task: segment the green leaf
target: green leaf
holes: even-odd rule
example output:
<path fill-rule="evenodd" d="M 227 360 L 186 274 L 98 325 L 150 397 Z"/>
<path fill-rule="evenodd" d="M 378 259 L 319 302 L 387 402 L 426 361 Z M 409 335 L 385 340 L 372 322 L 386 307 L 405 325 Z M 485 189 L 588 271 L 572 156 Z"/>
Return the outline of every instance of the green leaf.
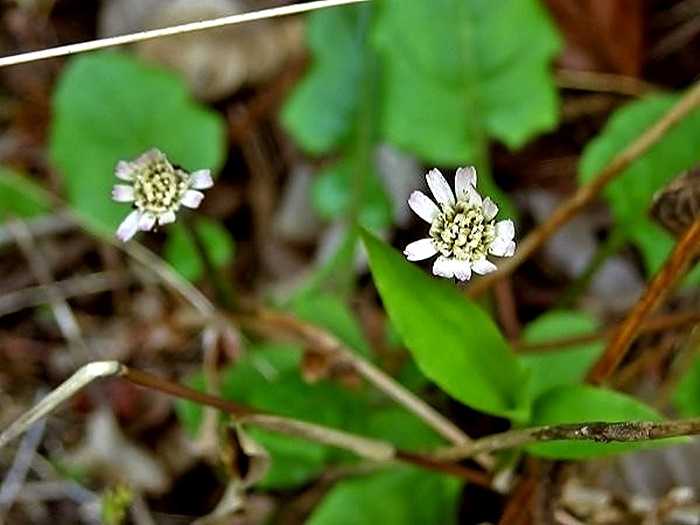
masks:
<path fill-rule="evenodd" d="M 368 232 L 363 232 L 362 237 L 369 256 L 369 262 L 374 280 L 390 318 L 423 373 L 450 395 L 469 406 L 492 414 L 519 419 L 527 418 L 526 398 L 522 395 L 527 374 L 511 351 L 495 324 L 480 308 L 457 291 L 454 286 L 429 277 L 415 265 L 408 262 L 394 250 Z"/>
<path fill-rule="evenodd" d="M 307 37 L 313 56 L 313 63 L 309 72 L 297 87 L 283 109 L 281 117 L 283 125 L 308 153 L 318 154 L 331 151 L 347 138 L 354 124 L 359 104 L 359 91 L 357 87 L 363 74 L 363 32 L 360 21 L 366 11 L 366 7 L 351 6 L 317 11 L 308 16 Z"/>
<path fill-rule="evenodd" d="M 170 232 L 165 247 L 165 259 L 184 277 L 192 281 L 198 280 L 204 274 L 204 264 L 189 231 L 182 224 L 176 223 L 170 227 Z M 215 266 L 223 267 L 232 261 L 235 249 L 233 240 L 227 230 L 217 221 L 201 216 L 195 219 L 194 226 L 203 244 L 210 259 Z"/>
<path fill-rule="evenodd" d="M 292 305 L 292 309 L 297 316 L 304 320 L 325 328 L 335 335 L 350 348 L 366 358 L 371 356 L 370 348 L 361 327 L 346 304 L 340 298 L 335 295 L 317 292 L 303 293 L 295 298 Z"/>
<path fill-rule="evenodd" d="M 6 168 L 0 167 L 0 220 L 5 220 L 7 214 L 13 215 L 24 218 L 30 217 L 49 212 L 51 209 L 51 204 L 49 196 L 45 190 L 38 184 L 28 177 L 19 174 Z"/>
<path fill-rule="evenodd" d="M 425 159 L 435 163 L 457 165 L 480 160 L 485 138 L 492 137 L 502 141 L 512 148 L 519 147 L 536 134 L 553 128 L 557 120 L 558 103 L 557 92 L 551 73 L 551 61 L 560 49 L 560 40 L 546 12 L 537 0 L 503 0 L 495 3 L 484 0 L 449 0 L 425 1 L 384 0 L 381 5 L 373 39 L 384 65 L 385 79 L 383 103 L 384 133 L 391 142 L 417 153 Z"/>
<path fill-rule="evenodd" d="M 680 173 L 700 162 L 700 150 L 697 146 L 697 138 L 700 133 L 700 111 L 696 110 L 668 131 L 661 140 L 606 186 L 603 193 L 612 208 L 616 223 L 642 251 L 648 275 L 658 270 L 673 245 L 671 236 L 649 219 L 648 214 L 654 193 Z M 657 95 L 627 105 L 616 112 L 610 119 L 603 130 L 585 149 L 580 165 L 581 181 L 588 182 L 619 153 L 671 108 L 680 98 L 675 95 Z M 693 282 L 700 282 L 700 271 L 694 274 L 698 280 Z"/>
<path fill-rule="evenodd" d="M 574 385 L 582 382 L 587 372 L 603 349 L 603 344 L 600 340 L 587 343 L 573 345 L 560 349 L 550 349 L 522 354 L 519 358 L 521 363 L 531 371 L 529 386 L 530 397 L 533 401 L 552 388 L 563 385 Z M 544 343 L 562 338 L 593 333 L 599 328 L 599 323 L 592 317 L 582 312 L 564 311 L 550 311 L 529 324 L 523 334 L 523 340 L 528 343 Z"/>
<path fill-rule="evenodd" d="M 656 411 L 644 404 L 624 394 L 591 386 L 577 385 L 568 385 L 549 390 L 535 402 L 532 413 L 531 425 L 535 426 L 568 423 L 637 421 L 657 421 L 661 419 Z M 651 442 L 645 443 L 599 443 L 579 441 L 553 441 L 548 443 L 535 444 L 527 447 L 528 452 L 540 456 L 559 459 L 582 459 L 624 452 L 652 446 Z"/>
<path fill-rule="evenodd" d="M 349 214 L 353 205 L 353 195 L 358 193 L 352 186 L 361 180 L 355 169 L 357 162 L 351 157 L 347 157 L 342 160 L 320 171 L 312 188 L 312 203 L 321 217 L 327 219 L 337 219 Z M 363 174 L 365 184 L 361 192 L 362 196 L 357 217 L 360 224 L 372 230 L 377 230 L 390 224 L 392 220 L 392 205 L 376 173 L 372 172 Z"/>
<path fill-rule="evenodd" d="M 308 525 L 349 525 L 372 524 L 395 525 L 434 524 L 455 525 L 457 518 L 457 509 L 460 484 L 458 480 L 450 477 L 412 468 L 393 468 L 386 471 L 363 477 L 351 478 L 337 483 L 315 510 L 307 522 Z"/>
<path fill-rule="evenodd" d="M 102 229 L 114 230 L 129 211 L 127 206 L 113 202 L 110 197 L 112 187 L 117 181 L 113 173 L 118 160 L 131 160 L 152 147 L 160 148 L 173 162 L 189 170 L 203 168 L 218 169 L 224 160 L 224 126 L 221 117 L 190 99 L 182 80 L 172 73 L 143 63 L 125 54 L 110 51 L 80 56 L 71 60 L 59 81 L 53 100 L 54 119 L 51 132 L 50 155 L 63 176 L 68 199 L 93 225 Z"/>
<path fill-rule="evenodd" d="M 684 375 L 678 384 L 673 395 L 673 405 L 682 417 L 695 417 L 700 415 L 700 357 L 696 357 L 692 365 Z"/>

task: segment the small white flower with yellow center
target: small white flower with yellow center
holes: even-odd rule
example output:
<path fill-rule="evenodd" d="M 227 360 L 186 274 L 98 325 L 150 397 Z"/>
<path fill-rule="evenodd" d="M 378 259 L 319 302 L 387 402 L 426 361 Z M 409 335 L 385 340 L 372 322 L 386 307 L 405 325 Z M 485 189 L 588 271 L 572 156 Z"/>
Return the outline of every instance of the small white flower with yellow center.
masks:
<path fill-rule="evenodd" d="M 198 207 L 205 195 L 198 190 L 210 188 L 213 184 L 210 170 L 204 169 L 189 173 L 171 164 L 162 152 L 154 148 L 145 153 L 132 162 L 122 161 L 118 162 L 115 171 L 115 176 L 131 184 L 115 184 L 111 197 L 118 202 L 133 202 L 134 209 L 118 227 L 116 234 L 119 239 L 125 242 L 132 238 L 138 230 L 149 231 L 157 224 L 164 225 L 175 221 L 176 213 L 182 205 L 193 209 Z"/>
<path fill-rule="evenodd" d="M 494 221 L 499 208 L 487 196 L 484 200 L 476 189 L 476 171 L 474 167 L 458 168 L 455 178 L 455 194 L 439 170 L 433 169 L 426 174 L 427 183 L 438 204 L 437 206 L 430 198 L 420 191 L 413 191 L 407 203 L 417 215 L 430 224 L 429 237 L 413 242 L 406 246 L 404 253 L 409 261 L 423 260 L 439 254 L 433 266 L 433 273 L 438 276 L 449 278 L 455 277 L 463 281 L 470 279 L 472 272 L 483 275 L 495 271 L 497 267 L 485 257 L 489 254 L 501 257 L 511 257 L 515 251 L 514 232 L 514 223 L 510 220 Z"/>

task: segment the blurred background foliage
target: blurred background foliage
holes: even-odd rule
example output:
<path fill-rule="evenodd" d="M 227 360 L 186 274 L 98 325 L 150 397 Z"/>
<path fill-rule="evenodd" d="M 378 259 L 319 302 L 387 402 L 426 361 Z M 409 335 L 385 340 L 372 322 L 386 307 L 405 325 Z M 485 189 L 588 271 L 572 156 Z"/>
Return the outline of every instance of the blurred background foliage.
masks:
<path fill-rule="evenodd" d="M 187 170 L 210 168 L 218 178 L 192 224 L 213 264 L 229 279 L 238 298 L 254 295 L 327 330 L 360 356 L 388 370 L 404 385 L 456 419 L 468 432 L 480 435 L 506 427 L 587 421 L 650 420 L 672 413 L 700 415 L 700 361 L 681 352 L 682 364 L 660 360 L 650 375 L 674 377 L 663 385 L 671 404 L 657 403 L 644 384 L 617 390 L 583 385 L 585 374 L 604 348 L 602 338 L 527 354 L 517 348 L 596 333 L 628 308 L 673 247 L 673 238 L 650 219 L 647 212 L 658 189 L 700 160 L 700 112 L 693 112 L 607 186 L 595 210 L 576 219 L 510 281 L 515 322 L 503 318 L 502 295 L 476 302 L 403 259 L 385 240 L 402 247 L 419 230 L 406 213 L 407 193 L 423 186 L 423 168 L 438 166 L 450 181 L 455 167 L 476 165 L 480 191 L 498 203 L 501 217 L 516 217 L 518 239 L 548 215 L 561 197 L 585 183 L 674 104 L 697 71 L 680 50 L 665 52 L 661 36 L 654 52 L 662 55 L 642 72 L 641 19 L 664 18 L 665 8 L 603 9 L 588 1 L 580 20 L 572 22 L 564 0 L 374 0 L 365 4 L 317 11 L 299 20 L 193 35 L 155 46 L 85 54 L 35 69 L 8 70 L 0 98 L 12 116 L 2 121 L 6 141 L 0 150 L 0 210 L 6 219 L 37 221 L 68 207 L 97 238 L 110 236 L 129 210 L 109 199 L 116 164 L 156 146 Z M 497 511 L 468 509 L 469 490 L 451 477 L 402 466 L 366 470 L 349 453 L 275 433 L 250 432 L 272 455 L 271 468 L 255 488 L 279 523 L 346 524 L 477 523 L 497 515 Z M 357 377 L 314 365 L 308 348 L 239 336 L 222 343 L 217 363 L 220 395 L 250 406 L 384 440 L 410 450 L 427 450 L 445 444 L 424 422 L 390 402 Z M 198 334 L 182 305 L 167 300 L 147 281 L 139 292 L 130 284 L 92 302 L 74 303 L 92 346 L 103 347 L 93 357 L 126 359 L 205 389 Z M 54 347 L 61 334 L 46 326 L 46 310 L 4 317 L 0 358 L 8 361 L 0 387 L 28 403 L 22 374 L 54 385 L 73 365 L 49 362 L 39 349 L 28 368 L 20 355 L 34 338 Z M 225 483 L 223 474 L 190 450 L 187 464 L 149 503 L 161 514 L 210 512 Z M 237 2 L 185 3 L 169 8 L 112 1 L 93 14 L 100 35 L 232 12 Z M 144 395 L 117 391 L 113 408 L 134 441 L 154 450 L 166 427 L 186 428 L 188 441 L 197 441 L 208 431 L 201 407 L 178 401 L 173 422 L 168 408 L 150 422 L 138 422 Z M 212 279 L 189 230 L 178 223 L 138 239 L 166 259 L 186 279 L 211 293 Z M 588 97 L 567 86 L 556 72 L 588 70 L 624 75 L 640 92 L 608 94 L 606 80 Z M 640 446 L 557 443 L 527 447 L 527 453 L 548 458 L 580 459 L 633 450 Z M 53 265 L 60 276 L 125 266 L 118 253 L 76 245 L 73 265 Z M 96 35 L 74 25 L 81 9 L 64 0 L 38 25 L 87 39 Z M 38 38 L 26 25 L 35 8 L 16 6 L 3 22 L 13 30 L 2 50 Z M 2 266 L 11 277 L 1 288 L 7 293 L 33 282 L 17 269 L 18 254 L 4 241 Z M 670 308 L 696 308 L 700 269 L 695 270 Z M 178 490 L 200 484 L 189 505 Z M 45 451 L 56 465 L 62 461 L 62 446 Z M 661 342 L 642 340 L 639 352 Z M 59 430 L 83 419 L 73 414 Z M 311 507 L 298 501 L 311 491 Z M 644 84 L 644 73 L 659 85 Z M 73 446 L 82 432 L 73 430 Z"/>

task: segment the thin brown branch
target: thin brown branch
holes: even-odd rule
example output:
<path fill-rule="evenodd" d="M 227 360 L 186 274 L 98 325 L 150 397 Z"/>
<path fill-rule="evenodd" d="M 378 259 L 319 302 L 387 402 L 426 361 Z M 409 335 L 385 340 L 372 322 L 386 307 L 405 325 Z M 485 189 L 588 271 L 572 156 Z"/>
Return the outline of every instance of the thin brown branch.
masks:
<path fill-rule="evenodd" d="M 550 351 L 587 343 L 609 338 L 619 329 L 616 325 L 593 333 L 550 340 L 539 343 L 528 343 L 513 341 L 511 344 L 516 351 L 525 353 Z M 682 328 L 690 328 L 700 322 L 700 312 L 694 311 L 682 311 L 675 313 L 660 315 L 646 320 L 639 328 L 639 334 L 649 334 Z"/>
<path fill-rule="evenodd" d="M 556 80 L 557 86 L 561 88 L 608 93 L 612 93 L 626 96 L 639 97 L 654 91 L 659 91 L 659 88 L 636 77 L 597 72 L 566 69 L 560 69 L 556 71 Z"/>
<path fill-rule="evenodd" d="M 621 362 L 636 337 L 643 322 L 663 301 L 687 270 L 693 258 L 700 249 L 700 219 L 697 219 L 685 232 L 678 241 L 659 272 L 654 277 L 642 296 L 629 313 L 624 321 L 619 327 L 603 353 L 588 374 L 587 379 L 590 383 L 599 384 L 607 380 Z"/>
<path fill-rule="evenodd" d="M 551 214 L 549 218 L 526 236 L 521 242 L 514 256 L 502 261 L 498 270 L 479 279 L 467 288 L 467 294 L 471 297 L 477 297 L 491 287 L 494 283 L 515 270 L 548 240 L 556 231 L 596 198 L 605 186 L 662 139 L 668 131 L 700 105 L 700 82 L 694 85 L 675 105 L 637 139 L 619 154 L 587 183 L 581 186 Z"/>
<path fill-rule="evenodd" d="M 0 434 L 0 449 L 19 436 L 37 421 L 53 412 L 60 405 L 97 379 L 118 376 L 137 385 L 223 411 L 237 418 L 243 423 L 348 450 L 365 459 L 382 462 L 398 461 L 459 477 L 464 480 L 488 486 L 489 478 L 483 473 L 439 459 L 398 449 L 391 443 L 346 432 L 324 426 L 267 413 L 199 391 L 143 371 L 129 368 L 116 361 L 88 363 L 21 416 Z"/>

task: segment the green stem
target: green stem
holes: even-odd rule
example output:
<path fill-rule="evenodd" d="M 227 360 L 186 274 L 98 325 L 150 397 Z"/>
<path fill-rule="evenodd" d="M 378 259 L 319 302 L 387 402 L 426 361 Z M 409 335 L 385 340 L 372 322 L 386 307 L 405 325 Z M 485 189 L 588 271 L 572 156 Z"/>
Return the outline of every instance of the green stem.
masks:
<path fill-rule="evenodd" d="M 191 215 L 185 215 L 182 222 L 194 244 L 197 252 L 204 266 L 206 277 L 215 290 L 217 301 L 225 310 L 234 311 L 236 307 L 235 294 L 233 288 L 218 267 L 213 262 L 201 236 L 198 231 Z"/>

